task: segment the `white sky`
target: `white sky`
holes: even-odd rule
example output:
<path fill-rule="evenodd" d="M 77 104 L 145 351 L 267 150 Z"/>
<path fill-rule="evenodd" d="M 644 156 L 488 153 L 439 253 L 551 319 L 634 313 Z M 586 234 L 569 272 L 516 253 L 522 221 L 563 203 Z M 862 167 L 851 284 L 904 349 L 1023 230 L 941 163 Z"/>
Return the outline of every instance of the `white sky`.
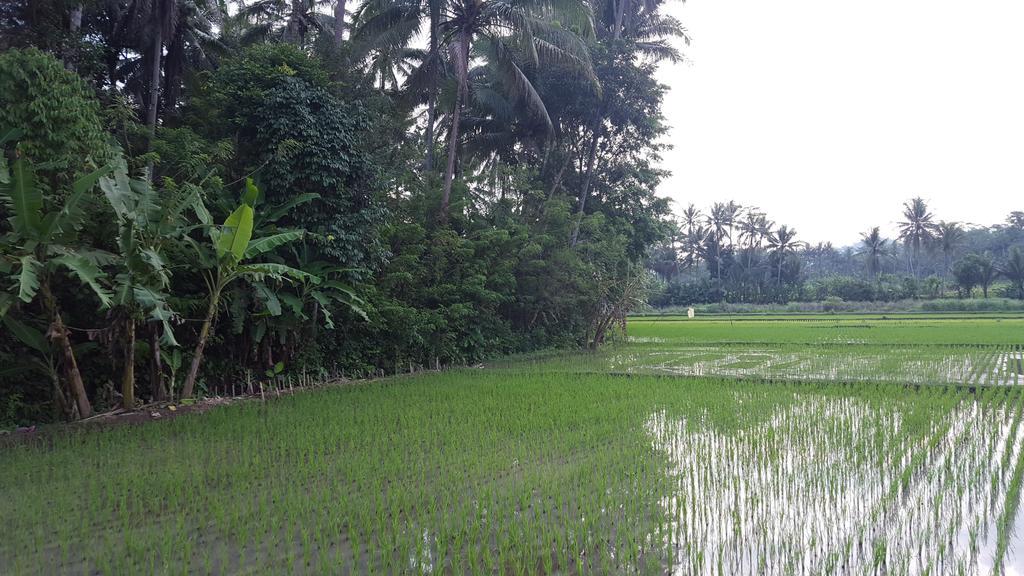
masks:
<path fill-rule="evenodd" d="M 685 4 L 671 0 L 668 10 L 690 30 L 694 43 L 685 49 L 689 64 L 663 65 L 658 78 L 670 87 L 664 106 L 674 149 L 665 153 L 663 166 L 674 173 L 660 188 L 660 193 L 673 198 L 677 214 L 691 201 L 702 208 L 725 199 L 759 207 L 775 221 L 795 226 L 802 241 L 830 240 L 839 246 L 857 242 L 860 233 L 876 225 L 891 234 L 905 200 L 917 194 L 925 198 L 938 218 L 990 225 L 1002 221 L 1011 210 L 1024 210 L 1024 0 L 690 0 Z"/>

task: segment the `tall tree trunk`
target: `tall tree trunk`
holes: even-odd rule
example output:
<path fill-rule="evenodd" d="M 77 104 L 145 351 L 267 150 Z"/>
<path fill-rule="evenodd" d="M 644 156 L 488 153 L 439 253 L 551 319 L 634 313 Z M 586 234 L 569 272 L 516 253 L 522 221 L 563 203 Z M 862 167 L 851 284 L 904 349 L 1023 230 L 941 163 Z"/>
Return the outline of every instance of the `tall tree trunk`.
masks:
<path fill-rule="evenodd" d="M 579 233 L 592 180 L 594 168 L 596 163 L 596 153 L 597 147 L 600 137 L 600 129 L 595 127 L 589 148 L 588 153 L 586 172 L 584 183 L 579 195 L 576 221 L 575 221 L 569 244 L 573 247 L 577 245 Z"/>
<path fill-rule="evenodd" d="M 69 14 L 69 25 L 68 29 L 69 33 L 70 41 L 72 45 L 66 52 L 64 58 L 64 66 L 66 70 L 72 71 L 76 71 L 79 48 L 79 32 L 81 28 L 83 13 L 83 5 L 79 3 L 72 8 Z"/>
<path fill-rule="evenodd" d="M 182 398 L 187 398 L 192 396 L 202 358 L 203 352 L 208 339 L 212 323 L 216 315 L 221 290 L 217 289 L 210 295 L 210 301 L 207 312 L 202 325 L 198 341 L 194 350 L 189 372 L 182 390 Z"/>
<path fill-rule="evenodd" d="M 159 401 L 165 400 L 167 396 L 167 392 L 164 385 L 160 341 L 160 335 L 161 325 L 156 322 L 152 322 L 148 331 L 150 348 L 150 384 L 154 400 Z"/>
<path fill-rule="evenodd" d="M 335 5 L 334 16 L 335 20 L 334 25 L 334 38 L 335 46 L 340 46 L 343 40 L 343 35 L 345 26 L 346 0 L 337 0 Z"/>
<path fill-rule="evenodd" d="M 426 145 L 425 172 L 433 171 L 435 150 L 434 135 L 436 120 L 437 81 L 439 53 L 440 0 L 430 0 L 429 11 L 430 25 L 429 48 L 430 67 L 429 72 L 431 76 L 427 108 Z"/>
<path fill-rule="evenodd" d="M 85 418 L 92 415 L 92 409 L 70 341 L 67 329 L 64 324 L 54 296 L 50 288 L 48 279 L 44 279 L 40 285 L 40 291 L 51 319 L 51 323 L 48 336 L 59 347 L 63 365 L 69 388 L 75 402 L 78 418 Z"/>
<path fill-rule="evenodd" d="M 133 318 L 129 317 L 127 323 L 124 347 L 124 362 L 122 378 L 122 407 L 126 410 L 132 410 L 135 406 L 135 396 L 134 392 L 135 384 L 135 374 L 134 370 L 135 358 L 134 347 L 135 349 L 135 322 Z"/>
<path fill-rule="evenodd" d="M 468 90 L 468 52 L 471 39 L 467 33 L 463 31 L 459 35 L 454 47 L 455 64 L 458 81 L 458 87 L 456 101 L 454 106 L 448 153 L 448 158 L 444 181 L 439 217 L 439 221 L 443 224 L 447 223 L 449 212 L 450 198 L 457 154 L 461 109 Z"/>
<path fill-rule="evenodd" d="M 301 30 L 300 16 L 303 10 L 302 0 L 292 0 L 291 5 L 291 11 L 286 26 L 283 37 L 283 41 L 297 45 L 301 45 L 304 39 Z"/>
<path fill-rule="evenodd" d="M 614 38 L 615 40 L 619 40 L 622 35 L 624 24 L 624 18 L 626 7 L 630 0 L 619 0 L 616 5 L 615 24 L 613 32 Z"/>
<path fill-rule="evenodd" d="M 150 90 L 146 121 L 149 133 L 149 147 L 152 151 L 157 121 L 160 90 L 160 79 L 163 44 L 163 32 L 161 24 L 157 23 L 153 37 L 151 51 L 152 51 L 150 77 Z M 148 178 L 152 183 L 154 174 L 154 164 L 151 160 L 147 165 Z"/>

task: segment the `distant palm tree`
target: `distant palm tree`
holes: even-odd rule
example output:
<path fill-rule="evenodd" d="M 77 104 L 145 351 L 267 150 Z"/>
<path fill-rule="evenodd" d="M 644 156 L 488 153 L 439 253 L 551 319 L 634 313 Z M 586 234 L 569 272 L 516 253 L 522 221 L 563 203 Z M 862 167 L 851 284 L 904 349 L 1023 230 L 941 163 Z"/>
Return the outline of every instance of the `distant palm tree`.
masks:
<path fill-rule="evenodd" d="M 877 277 L 881 270 L 883 260 L 890 254 L 887 240 L 881 236 L 880 229 L 878 226 L 872 228 L 869 232 L 861 234 L 861 250 L 857 253 L 864 256 L 867 269 L 869 276 L 873 278 Z"/>
<path fill-rule="evenodd" d="M 771 232 L 772 223 L 767 219 L 765 214 L 760 212 L 755 208 L 748 208 L 744 215 L 745 217 L 738 222 L 739 236 L 738 241 L 746 243 L 746 248 L 760 248 L 762 244 L 763 240 L 767 239 Z"/>
<path fill-rule="evenodd" d="M 683 212 L 683 223 L 687 234 L 691 234 L 696 226 L 698 226 L 703 216 L 700 211 L 700 210 L 695 207 L 691 202 Z"/>
<path fill-rule="evenodd" d="M 721 279 L 722 270 L 721 269 L 722 251 L 727 245 L 725 241 L 731 243 L 733 230 L 737 216 L 742 207 L 733 201 L 725 203 L 719 202 L 714 203 L 707 219 L 713 241 L 711 245 L 716 263 L 716 278 Z"/>
<path fill-rule="evenodd" d="M 1000 274 L 1004 276 L 1013 286 L 1019 299 L 1024 299 L 1024 254 L 1019 247 L 1014 247 L 1011 251 L 1007 261 L 999 270 Z"/>
<path fill-rule="evenodd" d="M 959 223 L 955 222 L 940 221 L 935 228 L 935 238 L 937 243 L 943 254 L 944 260 L 944 274 L 948 276 L 950 265 L 951 256 L 955 251 L 963 242 L 965 238 L 965 232 L 963 228 Z"/>
<path fill-rule="evenodd" d="M 934 239 L 936 226 L 932 221 L 933 215 L 928 209 L 926 202 L 921 197 L 916 197 L 904 203 L 903 216 L 905 220 L 899 223 L 899 237 L 911 250 L 909 262 L 911 275 L 916 277 L 915 264 L 922 248 Z"/>
<path fill-rule="evenodd" d="M 783 225 L 770 234 L 768 238 L 768 244 L 770 252 L 777 262 L 777 279 L 781 285 L 783 263 L 788 255 L 793 253 L 805 243 L 796 240 L 797 231 L 793 228 Z"/>

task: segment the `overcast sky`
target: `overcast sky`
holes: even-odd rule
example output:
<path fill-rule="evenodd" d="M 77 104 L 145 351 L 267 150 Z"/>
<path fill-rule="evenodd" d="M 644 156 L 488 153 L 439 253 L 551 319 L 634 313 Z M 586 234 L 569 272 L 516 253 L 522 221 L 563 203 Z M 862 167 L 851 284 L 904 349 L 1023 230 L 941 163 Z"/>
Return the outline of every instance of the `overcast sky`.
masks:
<path fill-rule="evenodd" d="M 684 4 L 674 1 L 667 9 L 689 29 L 694 43 L 685 49 L 690 63 L 662 66 L 657 76 L 670 87 L 663 110 L 671 127 L 668 139 L 675 148 L 664 155 L 664 164 L 674 175 L 662 184 L 660 193 L 673 198 L 677 214 L 690 202 L 702 207 L 725 199 L 759 207 L 775 221 L 795 226 L 804 241 L 832 240 L 837 246 L 855 243 L 861 232 L 877 224 L 891 234 L 905 200 L 918 194 L 927 200 L 938 218 L 984 224 L 1000 223 L 1011 210 L 1024 210 L 1024 0 L 690 0 Z"/>

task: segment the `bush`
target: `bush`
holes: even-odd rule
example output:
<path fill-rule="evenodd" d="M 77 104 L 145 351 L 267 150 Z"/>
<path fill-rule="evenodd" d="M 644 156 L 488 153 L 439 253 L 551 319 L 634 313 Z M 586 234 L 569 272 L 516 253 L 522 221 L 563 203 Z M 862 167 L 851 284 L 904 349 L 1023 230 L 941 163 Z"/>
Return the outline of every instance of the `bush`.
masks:
<path fill-rule="evenodd" d="M 53 173 L 76 171 L 90 158 L 97 164 L 102 164 L 111 158 L 111 150 L 107 143 L 108 138 L 99 119 L 99 104 L 90 88 L 74 73 L 64 69 L 60 61 L 47 53 L 32 48 L 9 50 L 0 54 L 0 127 L 16 128 L 24 132 L 19 140 L 21 149 L 29 158 L 38 163 L 48 163 Z"/>

